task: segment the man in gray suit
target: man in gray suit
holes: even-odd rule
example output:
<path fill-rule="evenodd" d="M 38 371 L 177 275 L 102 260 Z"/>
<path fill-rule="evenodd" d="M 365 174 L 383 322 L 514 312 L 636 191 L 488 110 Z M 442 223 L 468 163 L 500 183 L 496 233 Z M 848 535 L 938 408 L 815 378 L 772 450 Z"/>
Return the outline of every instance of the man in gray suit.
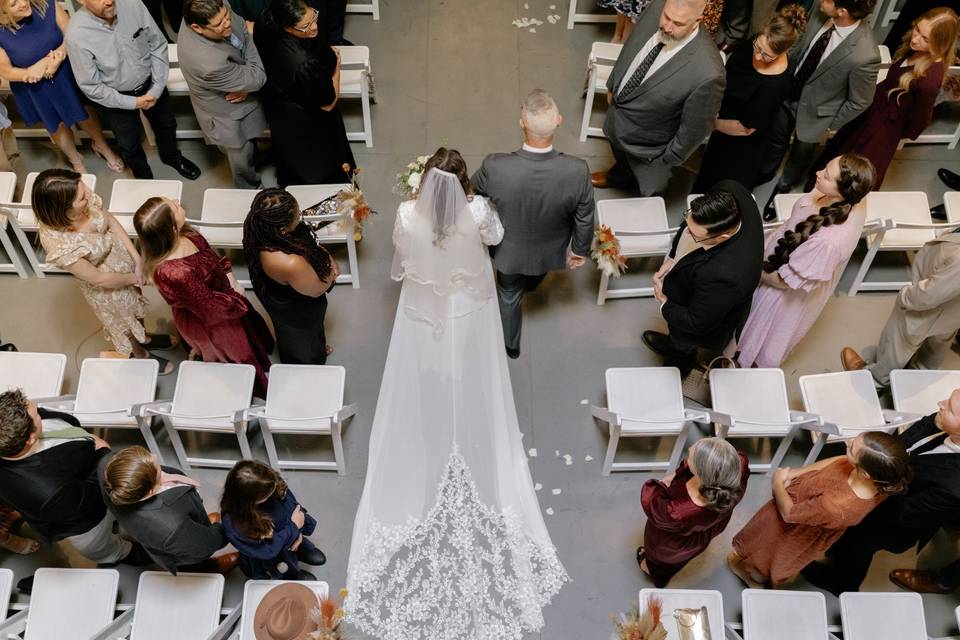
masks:
<path fill-rule="evenodd" d="M 254 165 L 255 139 L 262 135 L 267 126 L 265 115 L 256 92 L 266 83 L 266 74 L 259 54 L 243 19 L 234 12 L 224 0 L 188 0 L 184 6 L 184 19 L 179 32 L 178 47 L 180 66 L 190 90 L 191 103 L 205 137 L 219 147 L 227 156 L 237 188 L 261 188 L 261 178 Z"/>
<path fill-rule="evenodd" d="M 673 167 L 682 164 L 704 140 L 713 128 L 725 86 L 725 71 L 721 57 L 708 31 L 698 27 L 706 0 L 655 0 L 645 10 L 622 50 L 607 83 L 609 104 L 603 129 L 610 143 L 615 163 L 608 171 L 595 173 L 590 177 L 595 188 L 612 187 L 638 191 L 646 196 L 665 191 Z"/>
<path fill-rule="evenodd" d="M 776 120 L 759 182 L 764 182 L 773 177 L 786 151 L 790 150 L 781 175 L 764 210 L 764 221 L 777 219 L 773 205 L 775 194 L 786 192 L 805 180 L 814 161 L 819 144 L 866 109 L 873 100 L 880 60 L 878 47 L 866 18 L 874 8 L 875 0 L 820 0 L 819 11 L 813 11 L 803 37 L 789 52 L 790 63 L 795 72 L 793 89 L 782 106 Z M 791 134 L 795 138 L 790 146 Z"/>
<path fill-rule="evenodd" d="M 522 106 L 520 124 L 524 137 L 523 148 L 512 153 L 497 153 L 487 156 L 472 179 L 476 191 L 490 199 L 499 213 L 504 229 L 503 241 L 491 249 L 497 274 L 497 287 L 507 355 L 513 358 L 519 357 L 522 320 L 522 299 L 525 292 L 533 291 L 550 271 L 566 268 L 576 269 L 584 264 L 589 254 L 593 235 L 595 207 L 587 163 L 581 159 L 558 152 L 553 147 L 555 130 L 563 121 L 554 100 L 545 91 L 536 89 L 527 96 Z"/>

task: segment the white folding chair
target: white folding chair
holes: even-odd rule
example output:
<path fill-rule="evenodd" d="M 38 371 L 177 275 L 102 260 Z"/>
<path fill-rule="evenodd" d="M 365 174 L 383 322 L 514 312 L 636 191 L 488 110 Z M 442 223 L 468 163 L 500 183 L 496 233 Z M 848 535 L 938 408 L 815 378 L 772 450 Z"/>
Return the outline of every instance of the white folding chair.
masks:
<path fill-rule="evenodd" d="M 780 464 L 800 429 L 806 427 L 815 430 L 823 423 L 819 416 L 790 410 L 783 371 L 777 368 L 725 369 L 711 369 L 709 376 L 712 401 L 712 416 L 715 421 L 716 436 L 723 438 L 781 438 L 780 443 L 769 464 L 750 463 L 750 471 L 767 471 L 771 474 Z"/>
<path fill-rule="evenodd" d="M 77 394 L 52 399 L 42 404 L 46 408 L 71 414 L 85 427 L 135 429 L 140 431 L 149 450 L 163 460 L 162 454 L 151 429 L 152 417 L 139 415 L 138 406 L 155 401 L 159 364 L 154 359 L 87 358 L 82 362 Z"/>
<path fill-rule="evenodd" d="M 17 352 L 0 352 L 0 393 L 18 388 L 22 390 L 25 396 L 35 401 L 60 396 L 66 363 L 66 355 L 57 353 Z"/>
<path fill-rule="evenodd" d="M 880 58 L 880 66 L 876 82 L 878 85 L 884 81 L 888 75 L 890 66 L 892 61 L 890 51 L 885 45 L 880 44 L 878 47 Z"/>
<path fill-rule="evenodd" d="M 201 232 L 204 237 L 212 247 L 235 249 L 243 249 L 243 225 L 254 199 L 260 190 L 255 189 L 234 189 L 210 188 L 205 190 L 201 210 L 200 219 L 188 219 L 189 224 Z"/>
<path fill-rule="evenodd" d="M 609 226 L 619 240 L 622 255 L 627 258 L 655 256 L 664 256 L 669 253 L 677 227 L 669 227 L 664 200 L 660 197 L 646 197 L 614 200 L 601 200 L 596 203 L 597 224 Z M 608 298 L 644 297 L 653 295 L 653 286 L 644 287 L 609 289 L 609 275 L 601 274 L 597 303 L 602 306 Z"/>
<path fill-rule="evenodd" d="M 178 48 L 176 43 L 169 43 L 168 48 L 169 70 L 166 88 L 171 96 L 190 96 L 190 90 L 179 64 Z M 206 139 L 200 128 L 189 129 L 178 125 L 176 135 L 177 139 Z M 154 134 L 148 120 L 140 114 L 150 144 L 155 145 Z"/>
<path fill-rule="evenodd" d="M 578 12 L 578 0 L 569 0 L 567 27 L 569 29 L 573 29 L 576 23 L 611 23 L 616 21 L 616 14 L 612 13 L 582 13 Z M 591 6 L 596 4 L 591 0 Z"/>
<path fill-rule="evenodd" d="M 940 133 L 922 133 L 914 140 L 904 138 L 901 141 L 901 148 L 906 145 L 915 144 L 947 144 L 950 150 L 956 149 L 960 140 L 960 120 L 953 124 L 951 129 L 942 130 Z M 946 73 L 949 75 L 955 75 L 960 74 L 960 65 L 954 64 L 948 68 Z M 934 126 L 942 127 L 942 125 L 932 125 L 928 130 Z"/>
<path fill-rule="evenodd" d="M 588 59 L 584 90 L 584 97 L 585 101 L 580 132 L 580 141 L 585 142 L 588 136 L 599 137 L 605 137 L 601 127 L 594 127 L 590 125 L 596 94 L 606 95 L 606 85 L 623 45 L 603 42 L 593 42 Z"/>
<path fill-rule="evenodd" d="M 224 576 L 217 574 L 195 573 L 180 573 L 176 575 L 158 571 L 147 571 L 140 574 L 135 605 L 93 636 L 90 640 L 205 640 L 219 626 L 224 582 Z"/>
<path fill-rule="evenodd" d="M 935 238 L 939 232 L 955 229 L 960 223 L 960 219 L 948 219 L 948 223 L 933 223 L 926 194 L 922 192 L 872 192 L 866 196 L 867 223 L 882 221 L 882 226 L 867 241 L 867 252 L 847 295 L 854 296 L 859 290 L 899 290 L 910 281 L 866 281 L 866 275 L 878 251 L 906 252 L 910 254 L 922 248 L 925 243 Z"/>
<path fill-rule="evenodd" d="M 113 214 L 131 237 L 135 237 L 136 233 L 133 223 L 133 215 L 146 200 L 152 197 L 164 197 L 179 201 L 182 195 L 183 183 L 179 180 L 139 179 L 116 179 L 113 184 L 108 206 L 109 213 Z"/>
<path fill-rule="evenodd" d="M 341 273 L 337 279 L 337 283 L 350 283 L 353 288 L 359 288 L 359 276 L 357 252 L 355 236 L 355 226 L 352 220 L 344 221 L 337 214 L 306 216 L 304 220 L 312 223 L 334 221 L 322 228 L 317 235 L 318 242 L 322 244 L 331 244 L 346 243 L 348 259 L 350 269 L 348 273 Z M 349 184 L 332 184 L 328 185 L 290 185 L 285 189 L 296 199 L 301 209 L 310 207 L 345 189 L 349 189 Z"/>
<path fill-rule="evenodd" d="M 32 192 L 36 179 L 40 173 L 35 171 L 27 174 L 20 200 L 24 204 L 31 204 L 32 200 Z M 98 177 L 94 174 L 82 174 L 81 180 L 91 191 L 95 191 Z M 29 230 L 36 230 L 35 227 Z M 36 221 L 33 217 L 34 225 Z"/>
<path fill-rule="evenodd" d="M 917 593 L 899 592 L 846 592 L 839 595 L 844 640 L 928 640 L 921 596 Z"/>
<path fill-rule="evenodd" d="M 256 369 L 250 364 L 210 363 L 183 361 L 179 366 L 173 401 L 162 401 L 141 405 L 136 408 L 137 415 L 143 417 L 157 415 L 162 417 L 166 429 L 183 471 L 189 471 L 192 463 L 199 466 L 230 468 L 237 460 L 188 456 L 178 431 L 190 431 L 212 433 L 236 433 L 243 459 L 253 458 L 247 435 L 248 425 L 244 412 L 249 407 L 255 381 Z"/>
<path fill-rule="evenodd" d="M 603 475 L 609 475 L 611 471 L 652 470 L 674 470 L 679 463 L 689 432 L 691 421 L 706 423 L 712 421 L 708 411 L 684 408 L 680 373 L 676 367 L 640 367 L 636 368 L 612 368 L 605 371 L 608 408 L 591 406 L 592 416 L 609 424 L 609 442 L 603 466 Z M 669 462 L 657 461 L 629 463 L 613 462 L 620 437 L 644 437 L 648 436 L 677 436 Z"/>
<path fill-rule="evenodd" d="M 246 416 L 247 420 L 258 419 L 271 466 L 276 469 L 336 469 L 339 475 L 345 475 L 345 465 L 342 441 L 342 430 L 345 421 L 356 413 L 356 404 L 344 405 L 345 370 L 342 366 L 274 364 L 270 370 L 270 383 L 265 404 L 249 409 Z M 330 435 L 333 441 L 334 461 L 281 460 L 278 455 L 273 434 L 308 435 Z"/>
<path fill-rule="evenodd" d="M 828 630 L 828 625 L 824 595 L 819 592 L 754 589 L 744 589 L 742 593 L 742 614 L 743 640 L 837 640 Z"/>
<path fill-rule="evenodd" d="M 658 598 L 662 603 L 662 622 L 667 634 L 667 640 L 681 640 L 679 629 L 673 613 L 676 609 L 698 609 L 706 607 L 710 633 L 712 638 L 723 640 L 725 636 L 725 627 L 722 596 L 720 592 L 715 590 L 669 589 L 644 588 L 639 591 L 639 608 L 641 612 L 647 609 L 650 597 Z"/>
<path fill-rule="evenodd" d="M 10 603 L 10 600 L 14 577 L 13 570 L 6 568 L 0 568 L 0 622 L 6 618 Z"/>
<path fill-rule="evenodd" d="M 379 0 L 371 0 L 370 4 L 356 3 L 348 3 L 346 6 L 346 12 L 351 13 L 372 14 L 372 19 L 379 22 L 380 16 Z"/>
<path fill-rule="evenodd" d="M 815 434 L 811 432 L 815 442 L 804 464 L 809 464 L 815 461 L 825 443 L 852 439 L 861 433 L 869 431 L 883 431 L 891 433 L 914 422 L 922 416 L 884 409 L 881 405 L 872 375 L 866 370 L 860 370 L 800 376 L 799 383 L 806 412 L 820 416 L 825 422 L 837 426 L 835 434 L 825 429 Z"/>
<path fill-rule="evenodd" d="M 960 370 L 940 370 L 898 369 L 891 371 L 890 376 L 893 404 L 896 411 L 920 415 L 928 415 L 938 411 L 938 402 L 948 398 L 952 392 L 960 387 Z"/>
<path fill-rule="evenodd" d="M 6 256 L 6 260 L 0 261 L 0 273 L 15 273 L 21 278 L 28 278 L 37 271 L 32 265 L 36 260 L 35 254 L 30 261 L 33 250 L 26 236 L 17 224 L 17 218 L 26 210 L 30 210 L 29 206 L 14 204 L 0 203 L 0 246 Z M 22 251 L 26 259 L 21 258 L 18 248 L 28 247 Z"/>
<path fill-rule="evenodd" d="M 944 194 L 944 208 L 948 221 L 960 220 L 960 191 L 946 191 Z"/>
<path fill-rule="evenodd" d="M 249 580 L 244 585 L 243 601 L 207 640 L 255 640 L 254 625 L 254 615 L 258 606 L 267 593 L 275 586 L 283 584 L 288 581 L 276 580 Z M 326 582 L 318 581 L 300 581 L 295 584 L 303 585 L 314 591 L 320 599 L 328 596 L 329 588 Z"/>
<path fill-rule="evenodd" d="M 369 48 L 365 46 L 338 46 L 341 56 L 340 99 L 359 99 L 361 103 L 363 126 L 362 131 L 347 131 L 347 138 L 351 141 L 363 141 L 368 148 L 373 147 L 373 136 L 371 110 L 370 103 L 376 103 L 375 87 L 371 65 Z"/>
<path fill-rule="evenodd" d="M 116 604 L 119 575 L 116 569 L 75 569 L 41 568 L 36 570 L 29 607 L 0 623 L 0 638 L 22 634 L 23 640 L 57 640 L 89 638 L 113 620 Z"/>

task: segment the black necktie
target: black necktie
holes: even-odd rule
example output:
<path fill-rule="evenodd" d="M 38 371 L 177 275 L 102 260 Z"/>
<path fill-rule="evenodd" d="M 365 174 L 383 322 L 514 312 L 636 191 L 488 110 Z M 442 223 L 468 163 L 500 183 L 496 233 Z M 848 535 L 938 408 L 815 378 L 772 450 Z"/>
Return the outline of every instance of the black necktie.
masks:
<path fill-rule="evenodd" d="M 650 68 L 665 45 L 661 42 L 657 42 L 645 58 L 641 62 L 632 75 L 618 93 L 618 100 L 619 97 L 628 95 L 642 83 Z"/>
<path fill-rule="evenodd" d="M 794 78 L 790 98 L 793 101 L 798 101 L 802 92 L 804 86 L 817 68 L 820 63 L 831 37 L 835 31 L 835 26 L 831 25 L 814 43 L 811 47 L 808 54 Z"/>
<path fill-rule="evenodd" d="M 932 450 L 943 444 L 947 435 L 946 433 L 940 433 L 921 445 L 909 451 L 911 456 L 917 456 Z"/>

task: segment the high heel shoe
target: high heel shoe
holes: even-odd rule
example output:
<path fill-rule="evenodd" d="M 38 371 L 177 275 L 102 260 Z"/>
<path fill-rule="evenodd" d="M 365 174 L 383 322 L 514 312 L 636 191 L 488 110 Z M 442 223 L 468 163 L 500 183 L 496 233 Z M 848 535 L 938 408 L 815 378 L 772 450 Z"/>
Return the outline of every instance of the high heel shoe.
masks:
<path fill-rule="evenodd" d="M 116 173 L 123 173 L 126 169 L 124 162 L 117 155 L 115 161 L 112 163 L 108 160 L 105 153 L 100 150 L 95 146 L 92 146 L 92 152 L 106 162 L 108 168 Z"/>

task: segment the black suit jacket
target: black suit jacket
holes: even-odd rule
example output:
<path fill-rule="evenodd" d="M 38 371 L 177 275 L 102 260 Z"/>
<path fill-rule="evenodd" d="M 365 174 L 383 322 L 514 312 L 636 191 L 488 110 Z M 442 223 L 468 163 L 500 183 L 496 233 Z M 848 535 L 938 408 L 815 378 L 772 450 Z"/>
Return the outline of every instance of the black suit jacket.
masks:
<path fill-rule="evenodd" d="M 736 181 L 726 180 L 717 183 L 710 191 L 726 191 L 732 193 L 742 213 L 742 222 L 739 232 L 727 241 L 708 250 L 698 248 L 688 254 L 675 264 L 664 280 L 662 290 L 668 301 L 662 306 L 662 314 L 667 322 L 670 334 L 676 343 L 689 348 L 698 347 L 722 350 L 733 335 L 741 330 L 750 311 L 753 294 L 760 280 L 763 258 L 764 238 L 761 218 L 757 205 L 750 192 Z M 683 224 L 673 240 L 670 256 L 675 256 L 680 237 L 687 225 Z"/>
<path fill-rule="evenodd" d="M 200 495 L 194 487 L 178 486 L 160 493 L 136 504 L 120 506 L 114 505 L 104 491 L 102 498 L 125 532 L 145 549 L 159 566 L 176 575 L 177 567 L 201 563 L 226 544 L 226 539 L 221 525 L 211 523 Z M 98 475 L 102 482 L 106 467 L 112 456 L 101 458 Z M 182 474 L 180 470 L 170 467 L 163 467 L 164 472 Z"/>
<path fill-rule="evenodd" d="M 87 532 L 99 523 L 107 513 L 96 478 L 97 462 L 109 453 L 109 449 L 96 450 L 93 442 L 87 438 L 69 441 L 18 460 L 0 459 L 0 499 L 16 509 L 30 526 L 45 542 L 50 543 Z M 58 418 L 76 427 L 82 426 L 73 416 L 39 408 L 40 419 Z"/>
<path fill-rule="evenodd" d="M 911 464 L 914 475 L 906 494 L 889 497 L 868 515 L 856 528 L 856 535 L 866 537 L 877 543 L 879 547 L 902 553 L 917 544 L 921 549 L 942 526 L 960 524 L 960 454 L 954 453 L 911 455 Z M 922 439 L 940 431 L 934 421 L 935 413 L 917 422 L 899 436 L 908 448 Z"/>

